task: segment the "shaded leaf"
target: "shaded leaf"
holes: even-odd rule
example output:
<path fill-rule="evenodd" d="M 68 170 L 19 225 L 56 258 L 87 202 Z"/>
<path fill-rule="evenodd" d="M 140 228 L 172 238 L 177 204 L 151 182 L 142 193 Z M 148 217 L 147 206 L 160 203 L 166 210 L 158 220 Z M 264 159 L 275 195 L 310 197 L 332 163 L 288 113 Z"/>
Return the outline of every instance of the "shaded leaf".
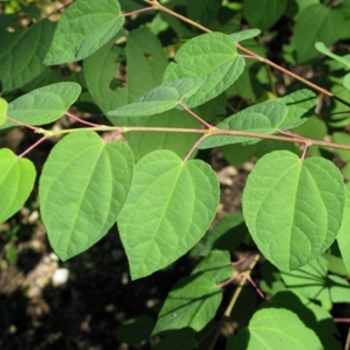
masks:
<path fill-rule="evenodd" d="M 213 250 L 197 265 L 192 272 L 191 275 L 195 275 L 200 273 L 204 273 L 209 274 L 213 277 L 216 283 L 221 283 L 233 276 L 234 268 L 232 264 L 230 254 L 228 250 L 225 251 Z"/>
<path fill-rule="evenodd" d="M 140 315 L 140 316 L 124 321 L 122 325 L 117 328 L 114 333 L 119 340 L 124 343 L 131 344 L 135 344 L 147 339 L 150 337 L 155 323 L 153 319 L 147 315 Z"/>
<path fill-rule="evenodd" d="M 296 20 L 294 31 L 294 41 L 296 48 L 298 62 L 303 63 L 317 57 L 318 53 L 315 47 L 315 43 L 322 41 L 327 46 L 336 41 L 340 36 L 343 27 L 342 26 L 344 22 L 342 15 L 338 12 L 328 8 L 322 4 L 316 4 L 307 7 L 300 13 Z"/>
<path fill-rule="evenodd" d="M 314 350 L 323 349 L 322 345 L 314 331 L 306 327 L 296 314 L 286 309 L 278 308 L 271 308 L 267 309 L 261 309 L 254 314 L 250 321 L 247 329 L 244 329 L 236 335 L 230 337 L 225 350 L 254 350 L 259 349 L 263 350 L 280 349 L 309 350 Z"/>
<path fill-rule="evenodd" d="M 48 20 L 44 19 L 34 24 L 28 28 L 17 29 L 14 33 L 3 33 L 0 48 L 0 79 L 2 83 L 3 91 L 9 91 L 21 87 L 41 74 L 47 67 L 42 63 L 51 42 L 56 24 Z"/>
<path fill-rule="evenodd" d="M 289 290 L 294 291 L 310 299 L 311 299 L 333 303 L 346 302 L 346 303 L 350 302 L 350 285 L 345 279 L 335 275 L 328 274 L 328 262 L 324 257 L 320 257 L 315 259 L 306 265 L 292 272 L 282 272 L 281 276 L 283 280 L 289 289 Z"/>
<path fill-rule="evenodd" d="M 152 348 L 154 350 L 193 350 L 196 346 L 196 335 L 194 331 L 189 328 L 185 328 L 180 330 L 168 332 L 163 339 Z"/>
<path fill-rule="evenodd" d="M 302 124 L 308 120 L 306 118 L 300 119 L 307 114 L 315 108 L 317 104 L 317 97 L 313 91 L 306 89 L 301 89 L 297 91 L 277 99 L 280 102 L 285 103 L 288 108 L 287 114 L 280 128 L 280 129 L 284 130 L 288 130 L 296 127 Z"/>
<path fill-rule="evenodd" d="M 283 14 L 285 10 L 288 0 L 261 0 L 257 1 L 253 0 L 243 0 L 243 13 L 246 19 L 251 26 L 264 30 L 268 29 L 274 25 Z"/>
<path fill-rule="evenodd" d="M 186 277 L 180 280 L 172 289 L 167 297 L 163 306 L 159 314 L 157 323 L 153 332 L 153 335 L 166 331 L 180 329 L 187 327 L 191 328 L 197 332 L 201 330 L 213 319 L 222 299 L 222 294 L 221 290 L 216 284 L 214 279 L 211 274 L 204 273 Z"/>
<path fill-rule="evenodd" d="M 247 229 L 244 223 L 243 215 L 240 213 L 230 213 L 223 218 L 212 230 L 208 232 L 202 240 L 195 246 L 191 252 L 191 256 L 207 256 L 213 249 L 228 250 L 233 251 L 242 242 L 244 238 L 247 233 Z"/>
<path fill-rule="evenodd" d="M 339 336 L 336 326 L 330 313 L 322 307 L 311 302 L 308 299 L 297 293 L 289 291 L 283 291 L 276 294 L 271 301 L 265 302 L 264 301 L 260 308 L 282 308 L 290 310 L 297 315 L 307 328 L 314 330 L 323 346 L 323 350 L 341 350 L 342 348 L 340 343 L 337 339 Z"/>

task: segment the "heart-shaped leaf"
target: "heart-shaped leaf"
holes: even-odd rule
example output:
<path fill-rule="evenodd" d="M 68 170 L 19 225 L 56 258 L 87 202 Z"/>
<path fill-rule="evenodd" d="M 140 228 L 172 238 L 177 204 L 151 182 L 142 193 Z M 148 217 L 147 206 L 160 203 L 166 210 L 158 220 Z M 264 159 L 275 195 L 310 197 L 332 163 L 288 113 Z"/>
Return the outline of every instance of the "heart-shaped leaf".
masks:
<path fill-rule="evenodd" d="M 320 157 L 313 157 L 302 161 L 293 153 L 286 151 L 275 151 L 264 156 L 257 162 L 248 178 L 243 194 L 243 212 L 250 234 L 260 250 L 265 256 L 282 271 L 289 271 L 297 269 L 324 252 L 333 243 L 341 224 L 345 199 L 345 191 L 341 173 L 332 162 Z"/>
<path fill-rule="evenodd" d="M 62 139 L 52 150 L 44 166 L 39 185 L 40 204 L 42 218 L 47 231 L 50 243 L 57 255 L 64 261 L 88 249 L 105 235 L 114 223 L 129 190 L 133 169 L 133 156 L 128 146 L 120 142 L 105 143 L 95 132 L 81 131 L 69 135 Z"/>
<path fill-rule="evenodd" d="M 166 150 L 159 150 L 148 154 L 137 163 L 129 195 L 118 218 L 118 225 L 122 242 L 128 258 L 132 279 L 141 278 L 169 265 L 183 255 L 197 243 L 203 236 L 214 218 L 219 199 L 219 183 L 216 175 L 210 166 L 200 160 L 192 160 L 185 163 L 173 152 Z"/>

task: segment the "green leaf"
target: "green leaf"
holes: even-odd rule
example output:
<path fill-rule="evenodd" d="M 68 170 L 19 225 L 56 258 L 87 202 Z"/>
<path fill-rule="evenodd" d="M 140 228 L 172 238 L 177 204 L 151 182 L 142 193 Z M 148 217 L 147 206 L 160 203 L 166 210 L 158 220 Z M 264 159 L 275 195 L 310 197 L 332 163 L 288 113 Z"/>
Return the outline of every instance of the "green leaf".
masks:
<path fill-rule="evenodd" d="M 0 223 L 4 222 L 19 210 L 20 210 L 29 196 L 33 188 L 36 175 L 35 167 L 32 162 L 27 159 L 17 157 L 11 150 L 4 148 L 0 150 L 0 196 L 2 204 L 1 203 L 0 218 Z"/>
<path fill-rule="evenodd" d="M 240 42 L 245 40 L 250 39 L 259 35 L 260 35 L 261 31 L 260 29 L 247 29 L 229 35 L 231 39 L 235 42 Z"/>
<path fill-rule="evenodd" d="M 317 97 L 313 91 L 306 89 L 302 89 L 297 91 L 277 99 L 277 101 L 281 102 L 286 104 L 288 108 L 288 113 L 279 129 L 288 130 L 296 127 L 302 124 L 308 120 L 306 118 L 300 119 L 307 114 L 315 108 L 317 104 Z"/>
<path fill-rule="evenodd" d="M 335 54 L 328 49 L 322 42 L 317 42 L 316 44 L 315 42 L 315 47 L 318 51 L 331 58 L 332 58 L 338 62 L 346 66 L 344 67 L 350 68 L 350 61 L 343 57 Z"/>
<path fill-rule="evenodd" d="M 7 101 L 2 98 L 0 98 L 0 126 L 5 123 L 7 114 L 8 106 L 8 105 Z"/>
<path fill-rule="evenodd" d="M 216 284 L 215 280 L 211 274 L 205 273 L 186 277 L 177 282 L 170 292 L 159 314 L 157 323 L 153 332 L 153 335 L 166 331 L 180 329 L 187 327 L 191 328 L 197 332 L 201 330 L 213 319 L 222 299 L 222 291 Z"/>
<path fill-rule="evenodd" d="M 74 102 L 77 100 L 81 92 L 81 87 L 77 83 L 67 82 L 61 82 L 36 89 L 16 99 L 9 104 L 8 112 L 8 116 L 21 122 L 31 125 L 44 125 L 55 121 L 63 116 Z M 7 121 L 0 129 L 16 126 L 17 124 Z"/>
<path fill-rule="evenodd" d="M 296 48 L 297 55 L 299 63 L 303 63 L 317 57 L 318 53 L 315 47 L 315 43 L 322 41 L 326 46 L 330 45 L 340 37 L 344 22 L 342 15 L 338 12 L 328 8 L 321 4 L 316 4 L 307 7 L 301 12 L 296 21 L 294 31 L 294 41 Z"/>
<path fill-rule="evenodd" d="M 44 64 L 49 65 L 55 65 L 78 61 L 83 59 L 95 52 L 110 40 L 117 33 L 124 23 L 124 18 L 121 13 L 120 6 L 117 0 L 105 0 L 101 2 L 93 0 L 77 0 L 64 11 L 58 23 L 51 46 L 44 60 Z"/>
<path fill-rule="evenodd" d="M 126 104 L 130 103 L 161 83 L 164 71 L 168 63 L 168 59 L 165 55 L 162 47 L 157 37 L 148 30 L 144 28 L 139 28 L 130 33 L 127 40 L 126 51 L 127 67 L 128 71 L 126 87 L 119 87 L 114 90 L 111 87 L 112 78 L 116 75 L 120 62 L 125 59 L 124 52 L 121 48 L 114 45 L 115 38 L 105 45 L 94 54 L 84 60 L 84 75 L 88 89 L 95 102 L 105 114 L 110 111 Z"/>
<path fill-rule="evenodd" d="M 171 81 L 187 77 L 199 77 L 203 79 L 203 83 L 201 87 L 195 94 L 188 98 L 184 99 L 184 104 L 191 108 L 198 106 L 212 99 L 220 94 L 233 84 L 243 71 L 245 63 L 244 59 L 238 56 L 236 48 L 231 38 L 227 35 L 220 33 L 208 33 L 193 38 L 184 44 L 175 56 L 175 63 L 170 63 L 164 73 L 163 82 L 167 83 Z"/>
<path fill-rule="evenodd" d="M 340 252 L 349 275 L 350 275 L 350 184 L 345 185 L 346 193 L 346 197 L 344 210 L 344 214 L 342 224 L 338 234 L 337 239 L 339 247 Z"/>
<path fill-rule="evenodd" d="M 257 311 L 253 316 L 250 321 L 247 329 L 244 329 L 236 335 L 229 338 L 226 348 L 226 350 L 261 350 L 282 349 L 305 350 L 314 350 L 323 349 L 322 345 L 315 333 L 312 329 L 306 327 L 296 314 L 288 310 L 280 308 L 269 308 Z"/>
<path fill-rule="evenodd" d="M 337 339 L 339 335 L 331 314 L 322 307 L 309 301 L 308 299 L 297 293 L 289 291 L 283 291 L 277 293 L 272 299 L 271 301 L 263 302 L 260 308 L 271 308 L 269 307 L 288 309 L 297 315 L 307 328 L 314 330 L 323 346 L 323 349 L 334 350 L 341 350 L 342 348 L 340 343 Z"/>
<path fill-rule="evenodd" d="M 337 144 L 346 145 L 350 146 L 350 135 L 346 133 L 342 132 L 336 132 L 332 134 L 332 138 L 333 142 Z M 347 150 L 337 149 L 336 152 L 341 160 L 344 162 L 349 162 L 350 160 L 350 151 Z"/>
<path fill-rule="evenodd" d="M 350 73 L 349 73 L 345 75 L 343 79 L 343 84 L 346 89 L 350 90 Z"/>
<path fill-rule="evenodd" d="M 56 24 L 46 19 L 37 22 L 28 28 L 17 28 L 14 33 L 3 33 L 0 48 L 0 79 L 2 83 L 3 91 L 9 91 L 21 87 L 42 73 L 47 68 L 42 63 L 51 42 Z"/>
<path fill-rule="evenodd" d="M 240 213 L 230 213 L 223 218 L 212 230 L 208 232 L 204 238 L 197 244 L 191 252 L 191 256 L 206 256 L 214 249 L 227 250 L 232 251 L 239 246 L 242 242 L 247 233 L 247 229 L 244 224 L 243 215 Z"/>
<path fill-rule="evenodd" d="M 114 223 L 129 190 L 133 169 L 133 157 L 130 150 L 124 143 L 118 142 L 105 143 L 95 132 L 81 131 L 65 136 L 52 150 L 44 166 L 39 185 L 39 190 L 41 214 L 51 245 L 58 256 L 64 261 L 88 249 L 105 235 Z"/>
<path fill-rule="evenodd" d="M 283 14 L 285 10 L 288 0 L 258 0 L 260 1 L 252 0 L 243 0 L 243 13 L 250 26 L 258 28 L 262 30 L 266 30 L 273 26 L 279 19 Z"/>
<path fill-rule="evenodd" d="M 196 335 L 194 331 L 189 328 L 185 328 L 180 330 L 168 332 L 163 339 L 152 348 L 152 350 L 192 350 L 196 348 Z"/>
<path fill-rule="evenodd" d="M 135 344 L 147 339 L 151 336 L 154 325 L 154 320 L 150 316 L 146 315 L 140 315 L 140 316 L 124 321 L 122 325 L 117 328 L 114 333 L 115 335 L 121 342 L 129 344 Z"/>
<path fill-rule="evenodd" d="M 350 302 L 350 285 L 344 278 L 331 274 L 327 274 L 328 262 L 324 257 L 319 257 L 303 267 L 291 272 L 283 272 L 281 275 L 283 280 L 289 289 L 289 290 L 297 292 L 310 299 L 329 302 L 331 303 Z"/>
<path fill-rule="evenodd" d="M 141 278 L 169 265 L 191 249 L 202 237 L 214 218 L 219 199 L 219 184 L 215 173 L 210 166 L 200 160 L 192 160 L 185 163 L 173 152 L 166 150 L 159 150 L 148 154 L 137 163 L 129 195 L 123 208 L 118 218 L 118 225 L 122 242 L 128 258 L 132 279 Z"/>
<path fill-rule="evenodd" d="M 230 254 L 228 250 L 224 251 L 212 250 L 194 269 L 190 275 L 195 275 L 201 273 L 206 273 L 211 275 L 214 279 L 216 283 L 221 283 L 233 276 L 234 271 L 233 264 L 232 266 Z"/>
<path fill-rule="evenodd" d="M 287 151 L 275 151 L 264 156 L 256 164 L 249 176 L 243 194 L 243 212 L 249 231 L 258 247 L 265 257 L 283 271 L 288 271 L 296 269 L 304 265 L 324 252 L 333 242 L 341 225 L 345 196 L 343 180 L 339 171 L 332 162 L 320 157 L 314 157 L 304 160 L 299 159 L 296 155 Z"/>
<path fill-rule="evenodd" d="M 120 107 L 107 113 L 108 116 L 113 117 L 133 117 L 148 116 L 161 113 L 172 109 L 178 105 L 183 99 L 192 95 L 199 89 L 202 83 L 202 79 L 193 77 L 194 78 L 185 78 L 174 81 L 158 86 L 136 100 L 131 104 Z"/>
<path fill-rule="evenodd" d="M 144 132 L 132 132 L 124 134 L 128 140 L 128 144 L 131 148 L 137 161 L 150 152 L 160 149 L 169 149 L 176 153 L 180 158 L 184 158 L 194 144 L 200 137 L 198 134 L 179 133 L 167 132 Z M 143 118 L 145 117 L 137 118 L 137 126 L 148 127 L 159 127 L 182 128 L 201 128 L 200 122 L 194 118 L 192 118 L 184 111 L 176 109 L 172 109 L 159 115 Z"/>
<path fill-rule="evenodd" d="M 263 134 L 270 134 L 275 133 L 277 129 L 282 123 L 287 114 L 287 106 L 283 103 L 273 101 L 269 101 L 263 103 L 251 106 L 227 118 L 216 126 L 219 129 L 251 132 Z M 243 136 L 234 136 L 230 135 L 226 136 L 222 135 L 218 136 L 214 135 L 215 136 L 210 136 L 203 140 L 197 148 L 202 149 L 210 148 L 238 143 L 253 144 L 262 140 L 258 138 L 251 138 Z"/>

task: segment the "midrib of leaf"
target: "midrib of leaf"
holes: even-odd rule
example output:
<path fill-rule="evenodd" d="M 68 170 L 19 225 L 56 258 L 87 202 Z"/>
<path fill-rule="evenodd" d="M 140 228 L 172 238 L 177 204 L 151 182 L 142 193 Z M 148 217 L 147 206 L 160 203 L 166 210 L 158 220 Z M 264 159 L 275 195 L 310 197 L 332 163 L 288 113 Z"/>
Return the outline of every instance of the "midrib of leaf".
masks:
<path fill-rule="evenodd" d="M 155 238 L 159 231 L 159 229 L 161 222 L 163 222 L 166 210 L 167 209 L 171 199 L 176 187 L 176 182 L 179 178 L 181 173 L 181 168 L 185 165 L 181 164 L 178 166 L 180 171 L 179 171 L 175 182 L 174 180 L 175 187 L 174 185 L 171 191 L 166 204 L 164 207 L 162 214 L 159 219 L 158 222 L 157 228 L 155 229 L 150 241 L 148 243 L 148 248 L 144 256 L 148 256 L 150 250 L 152 245 L 154 244 Z M 164 175 L 175 170 L 176 169 L 171 169 L 170 171 L 164 174 Z M 151 188 L 157 184 L 155 183 L 149 188 Z M 129 217 L 131 218 L 131 214 Z"/>
<path fill-rule="evenodd" d="M 86 150 L 85 148 L 83 153 L 80 153 L 74 157 L 72 161 L 68 163 L 66 163 L 66 165 L 59 174 L 60 175 L 56 176 L 56 180 L 67 168 L 71 163 L 81 156 L 81 154 L 86 153 L 86 151 L 97 147 L 95 145 L 88 148 Z M 79 203 L 79 208 L 81 208 L 81 204 L 83 200 L 86 197 L 82 196 L 81 198 L 82 198 Z M 46 192 L 48 193 L 51 191 L 52 187 L 55 183 L 55 181 L 54 181 L 49 188 L 49 191 Z M 88 185 L 89 181 L 86 181 L 85 187 L 85 191 L 82 193 L 86 193 L 87 183 Z M 73 233 L 71 230 L 69 233 L 70 240 L 71 242 L 71 237 Z M 78 216 L 79 215 L 77 215 L 74 220 L 74 224 L 76 223 Z M 95 166 L 97 162 L 97 161 L 99 158 L 100 157 L 96 157 L 95 162 Z M 104 146 L 103 144 L 100 153 L 101 154 L 104 148 Z M 49 221 L 48 222 L 48 226 L 49 224 L 51 220 Z M 91 180 L 91 179 L 92 178 L 88 179 Z M 50 218 L 53 219 L 53 217 Z"/>

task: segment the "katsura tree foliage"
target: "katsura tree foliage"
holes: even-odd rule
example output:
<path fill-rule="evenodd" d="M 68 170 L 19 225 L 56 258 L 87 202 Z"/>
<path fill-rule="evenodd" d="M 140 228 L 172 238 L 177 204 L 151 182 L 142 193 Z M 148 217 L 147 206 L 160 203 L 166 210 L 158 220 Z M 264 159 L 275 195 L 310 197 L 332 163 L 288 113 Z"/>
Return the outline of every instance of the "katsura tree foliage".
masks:
<path fill-rule="evenodd" d="M 350 302 L 350 186 L 345 184 L 350 177 L 350 138 L 348 134 L 350 99 L 349 56 L 343 43 L 350 38 L 350 1 L 244 0 L 240 2 L 222 1 L 159 1 L 75 0 L 58 11 L 46 15 L 33 5 L 21 7 L 18 12 L 0 15 L 0 78 L 1 84 L 0 129 L 3 134 L 16 127 L 25 127 L 42 137 L 20 155 L 7 148 L 0 148 L 0 222 L 6 221 L 19 210 L 37 186 L 41 218 L 53 250 L 63 262 L 91 248 L 116 225 L 129 265 L 132 280 L 143 278 L 170 265 L 187 253 L 198 260 L 190 275 L 177 281 L 165 301 L 155 322 L 144 316 L 128 321 L 116 333 L 130 343 L 156 336 L 161 340 L 154 349 L 212 349 L 224 325 L 233 324 L 236 332 L 227 336 L 226 349 L 342 349 L 336 322 L 350 317 L 347 306 L 340 315 L 332 314 L 334 304 Z M 229 214 L 212 227 L 220 200 L 220 186 L 216 172 L 197 153 L 216 148 L 220 150 L 229 164 L 237 166 L 252 158 L 255 164 L 247 179 L 242 196 L 242 213 Z M 42 142 L 59 135 L 40 173 L 26 155 Z M 282 28 L 286 22 L 294 31 L 277 53 L 267 51 L 266 37 L 282 35 L 273 28 Z M 245 311 L 244 284 L 251 284 L 263 301 L 251 311 Z M 250 247 L 246 268 L 236 270 L 233 253 L 244 245 Z M 78 129 L 53 129 L 51 125 L 65 115 L 82 124 Z M 105 115 L 110 123 L 99 124 L 79 118 L 79 111 Z M 293 72 L 297 65 L 307 65 L 314 76 L 312 82 Z M 289 71 L 265 57 L 279 55 L 289 65 Z M 236 284 L 232 297 L 223 299 L 223 293 Z M 259 272 L 259 286 L 253 281 L 254 271 Z M 111 136 L 102 138 L 101 134 L 108 131 Z M 148 329 L 141 337 L 137 330 Z"/>

